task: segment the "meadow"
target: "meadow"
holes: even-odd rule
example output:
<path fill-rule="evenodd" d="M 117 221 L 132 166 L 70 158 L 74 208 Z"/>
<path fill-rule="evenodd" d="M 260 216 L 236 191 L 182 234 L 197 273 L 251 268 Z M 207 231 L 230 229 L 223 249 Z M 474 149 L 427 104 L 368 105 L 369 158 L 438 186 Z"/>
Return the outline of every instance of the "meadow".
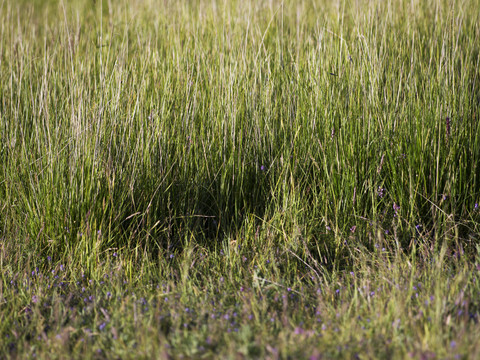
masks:
<path fill-rule="evenodd" d="M 264 0 L 117 0 L 4 0 L 0 2 L 0 359 L 133 359 L 241 359 L 245 358 L 272 359 L 480 359 L 480 0 Z"/>

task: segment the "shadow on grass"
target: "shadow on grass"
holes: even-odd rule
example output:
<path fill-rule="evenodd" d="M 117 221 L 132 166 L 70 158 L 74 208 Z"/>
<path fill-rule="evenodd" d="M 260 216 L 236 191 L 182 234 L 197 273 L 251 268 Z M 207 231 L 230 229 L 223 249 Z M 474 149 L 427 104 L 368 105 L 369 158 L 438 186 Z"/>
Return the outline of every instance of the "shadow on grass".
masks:
<path fill-rule="evenodd" d="M 144 185 L 136 187 L 132 195 L 133 201 L 128 201 L 128 207 L 122 211 L 126 214 L 140 214 L 136 216 L 126 216 L 118 229 L 122 234 L 123 241 L 116 245 L 120 247 L 138 246 L 136 239 L 140 239 L 148 252 L 154 257 L 161 251 L 181 251 L 187 241 L 192 240 L 202 247 L 213 249 L 225 239 L 236 235 L 241 228 L 246 216 L 253 215 L 260 219 L 265 216 L 272 181 L 270 173 L 263 168 L 252 168 L 235 171 L 230 169 L 219 171 L 215 174 L 192 176 L 190 180 L 181 170 L 170 174 L 161 181 L 155 181 L 146 171 L 136 182 Z"/>

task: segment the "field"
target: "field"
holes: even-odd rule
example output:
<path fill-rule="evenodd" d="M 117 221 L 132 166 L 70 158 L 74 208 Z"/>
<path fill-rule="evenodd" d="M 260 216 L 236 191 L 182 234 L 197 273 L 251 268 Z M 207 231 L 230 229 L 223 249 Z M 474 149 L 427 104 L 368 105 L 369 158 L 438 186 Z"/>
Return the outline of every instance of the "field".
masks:
<path fill-rule="evenodd" d="M 480 359 L 480 0 L 268 0 L 117 0 L 4 0 L 0 2 L 0 359 L 150 359 L 331 359 Z"/>

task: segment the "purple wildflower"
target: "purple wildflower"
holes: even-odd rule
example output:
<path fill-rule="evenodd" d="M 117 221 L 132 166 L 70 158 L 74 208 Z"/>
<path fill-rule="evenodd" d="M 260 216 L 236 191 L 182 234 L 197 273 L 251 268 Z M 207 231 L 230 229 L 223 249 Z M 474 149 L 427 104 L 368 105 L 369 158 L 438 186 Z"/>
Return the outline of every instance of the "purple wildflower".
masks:
<path fill-rule="evenodd" d="M 395 214 L 393 215 L 396 216 L 398 211 L 399 209 L 400 211 L 400 206 L 395 203 L 393 205 L 393 209 Z"/>
<path fill-rule="evenodd" d="M 304 334 L 305 330 L 304 329 L 300 327 L 296 327 L 294 331 L 295 334 L 297 335 Z"/>
<path fill-rule="evenodd" d="M 384 188 L 383 188 L 379 186 L 377 190 L 377 193 L 378 197 L 383 198 L 384 196 Z"/>

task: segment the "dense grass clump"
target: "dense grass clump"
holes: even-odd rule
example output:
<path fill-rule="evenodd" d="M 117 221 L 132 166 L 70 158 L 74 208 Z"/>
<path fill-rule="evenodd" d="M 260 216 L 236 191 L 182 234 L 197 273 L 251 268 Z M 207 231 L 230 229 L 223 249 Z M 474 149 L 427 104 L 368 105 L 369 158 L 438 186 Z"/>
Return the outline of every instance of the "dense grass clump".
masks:
<path fill-rule="evenodd" d="M 449 358 L 478 356 L 480 243 L 480 8 L 479 0 L 449 1 L 319 1 L 315 0 L 227 1 L 24 1 L 3 1 L 0 9 L 0 357 L 142 357 L 366 358 L 379 357 Z"/>

